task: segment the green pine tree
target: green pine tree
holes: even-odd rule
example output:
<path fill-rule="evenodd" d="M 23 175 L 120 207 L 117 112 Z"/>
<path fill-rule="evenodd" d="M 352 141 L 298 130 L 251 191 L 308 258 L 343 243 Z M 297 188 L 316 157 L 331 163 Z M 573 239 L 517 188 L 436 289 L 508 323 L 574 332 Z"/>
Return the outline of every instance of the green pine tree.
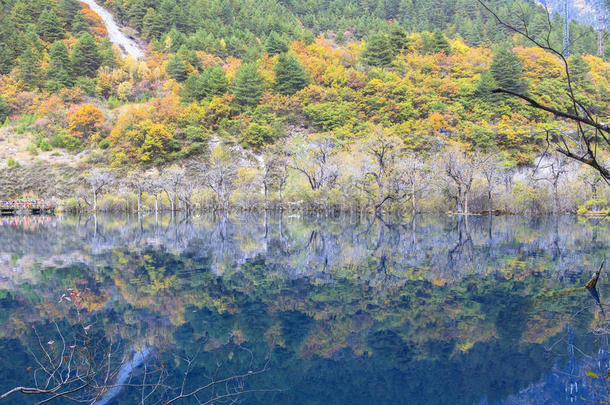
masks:
<path fill-rule="evenodd" d="M 479 81 L 477 85 L 476 95 L 479 99 L 485 103 L 490 104 L 496 103 L 498 100 L 498 96 L 493 93 L 493 90 L 497 89 L 498 86 L 492 74 L 488 71 L 482 73 Z"/>
<path fill-rule="evenodd" d="M 256 65 L 254 64 L 243 64 L 236 74 L 234 86 L 234 90 L 237 102 L 243 106 L 253 106 L 257 105 L 262 97 L 264 89 L 263 88 L 263 79 Z"/>
<path fill-rule="evenodd" d="M 228 87 L 228 80 L 225 73 L 224 69 L 220 66 L 214 66 L 205 70 L 202 74 L 203 80 L 205 84 L 205 88 L 206 96 L 210 96 L 221 95 L 227 91 Z"/>
<path fill-rule="evenodd" d="M 270 55 L 275 55 L 286 52 L 288 49 L 286 42 L 281 38 L 277 32 L 272 31 L 267 38 L 264 45 L 266 52 Z"/>
<path fill-rule="evenodd" d="M 200 80 L 200 76 L 196 73 L 191 73 L 184 82 L 181 93 L 182 99 L 187 102 L 191 102 L 203 100 L 206 96 L 205 91 L 202 80 Z"/>
<path fill-rule="evenodd" d="M 18 63 L 19 79 L 23 81 L 26 86 L 30 88 L 34 88 L 39 87 L 42 76 L 41 62 L 39 53 L 34 50 L 32 46 L 28 46 L 19 58 Z"/>
<path fill-rule="evenodd" d="M 13 50 L 8 46 L 4 44 L 0 44 L 0 74 L 8 74 L 12 69 L 14 65 L 14 59 L 15 59 Z"/>
<path fill-rule="evenodd" d="M 275 77 L 275 90 L 279 93 L 285 95 L 291 95 L 304 88 L 309 84 L 309 79 L 302 65 L 293 55 L 285 54 L 280 54 L 274 67 Z"/>
<path fill-rule="evenodd" d="M 38 20 L 37 29 L 38 34 L 44 41 L 49 42 L 53 42 L 62 39 L 65 33 L 64 29 L 63 29 L 57 16 L 53 10 L 49 9 L 45 9 L 41 14 Z"/>
<path fill-rule="evenodd" d="M 494 55 L 490 69 L 490 72 L 495 82 L 499 88 L 512 91 L 521 94 L 527 94 L 528 85 L 524 79 L 522 62 L 519 56 L 510 49 L 502 49 Z"/>
<path fill-rule="evenodd" d="M 434 31 L 433 38 L 432 49 L 432 53 L 438 53 L 443 52 L 448 55 L 451 53 L 451 47 L 447 39 L 443 33 L 438 29 Z"/>
<path fill-rule="evenodd" d="M 199 101 L 212 96 L 224 94 L 228 88 L 228 81 L 225 73 L 221 66 L 213 66 L 203 71 L 201 75 L 197 75 L 196 73 L 192 73 L 187 77 L 182 90 L 182 97 L 186 102 Z"/>
<path fill-rule="evenodd" d="M 71 61 L 67 47 L 63 41 L 56 41 L 51 45 L 49 53 L 49 67 L 47 71 L 47 87 L 49 91 L 56 92 L 66 87 L 71 87 L 74 83 Z"/>
<path fill-rule="evenodd" d="M 72 64 L 74 73 L 78 76 L 83 76 L 94 77 L 102 61 L 96 44 L 93 38 L 89 33 L 86 32 L 81 34 L 81 35 L 73 47 L 72 54 Z"/>
<path fill-rule="evenodd" d="M 374 34 L 366 44 L 364 52 L 364 60 L 368 65 L 378 67 L 384 67 L 389 65 L 393 61 L 392 48 L 390 42 L 386 36 L 382 34 Z"/>
<path fill-rule="evenodd" d="M 147 39 L 157 39 L 163 34 L 165 27 L 161 16 L 152 8 L 149 8 L 143 18 L 143 23 L 142 32 Z"/>
<path fill-rule="evenodd" d="M 139 30 L 142 30 L 144 16 L 146 15 L 147 9 L 145 5 L 143 0 L 135 0 L 130 3 L 129 14 L 132 26 Z"/>
<path fill-rule="evenodd" d="M 185 81 L 187 77 L 187 67 L 185 61 L 178 55 L 176 55 L 170 59 L 165 69 L 169 76 L 179 82 Z"/>
<path fill-rule="evenodd" d="M 0 97 L 0 122 L 4 123 L 8 118 L 10 114 L 10 108 L 8 104 L 5 99 L 1 96 Z"/>
<path fill-rule="evenodd" d="M 34 23 L 35 21 L 34 17 L 29 7 L 25 1 L 19 0 L 14 4 L 11 14 L 11 19 L 15 28 L 21 31 L 25 31 L 28 25 Z"/>
<path fill-rule="evenodd" d="M 107 66 L 113 68 L 117 67 L 116 55 L 111 41 L 107 37 L 102 40 L 98 46 L 98 51 L 100 56 L 101 62 L 101 66 Z"/>
<path fill-rule="evenodd" d="M 72 22 L 76 15 L 82 8 L 80 4 L 77 0 L 59 0 L 57 7 L 58 13 L 60 17 L 63 21 L 66 28 L 72 27 Z"/>
<path fill-rule="evenodd" d="M 394 24 L 391 30 L 389 35 L 389 39 L 392 49 L 394 56 L 399 54 L 408 48 L 409 44 L 409 40 L 406 32 L 403 28 L 396 24 Z"/>
<path fill-rule="evenodd" d="M 72 21 L 71 26 L 71 31 L 72 31 L 74 35 L 80 36 L 83 32 L 88 32 L 90 27 L 82 12 L 80 11 L 75 14 L 75 15 Z"/>

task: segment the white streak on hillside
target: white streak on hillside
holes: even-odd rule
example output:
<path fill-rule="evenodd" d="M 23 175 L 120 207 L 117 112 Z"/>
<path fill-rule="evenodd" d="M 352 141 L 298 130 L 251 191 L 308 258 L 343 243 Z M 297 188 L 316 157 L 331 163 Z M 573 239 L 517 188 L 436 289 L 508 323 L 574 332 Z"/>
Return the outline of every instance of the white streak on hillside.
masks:
<path fill-rule="evenodd" d="M 108 36 L 111 42 L 118 45 L 121 49 L 124 55 L 130 55 L 139 61 L 144 55 L 144 51 L 137 42 L 122 32 L 109 11 L 99 5 L 93 0 L 79 0 L 89 6 L 94 12 L 98 14 L 105 24 L 106 28 L 108 32 Z"/>

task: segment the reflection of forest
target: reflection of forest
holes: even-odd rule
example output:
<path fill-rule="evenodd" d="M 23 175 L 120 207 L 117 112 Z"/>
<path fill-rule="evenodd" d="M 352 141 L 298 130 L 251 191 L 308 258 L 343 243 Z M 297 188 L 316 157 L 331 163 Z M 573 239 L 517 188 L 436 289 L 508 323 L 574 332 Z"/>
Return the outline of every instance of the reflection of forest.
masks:
<path fill-rule="evenodd" d="M 245 214 L 231 217 L 213 216 L 184 219 L 166 217 L 156 221 L 152 216 L 143 218 L 135 216 L 90 218 L 75 217 L 43 222 L 36 227 L 26 226 L 3 227 L 0 233 L 0 281 L 10 279 L 18 284 L 21 276 L 28 280 L 30 268 L 38 266 L 58 266 L 82 263 L 94 266 L 104 262 L 107 253 L 123 246 L 133 251 L 152 247 L 176 254 L 209 261 L 214 272 L 220 274 L 261 255 L 270 270 L 285 278 L 296 278 L 307 275 L 327 280 L 336 269 L 358 269 L 360 277 L 385 283 L 402 281 L 416 277 L 440 283 L 453 282 L 467 275 L 500 272 L 524 276 L 533 272 L 552 270 L 552 276 L 560 279 L 588 268 L 607 253 L 609 237 L 607 222 L 595 225 L 579 224 L 574 217 L 453 217 L 421 216 L 401 221 L 346 217 L 332 218 Z"/>
<path fill-rule="evenodd" d="M 593 264 L 608 253 L 608 234 L 606 225 L 581 224 L 571 217 L 499 218 L 475 217 L 464 219 L 424 216 L 405 221 L 373 219 L 241 215 L 226 218 L 202 217 L 189 220 L 122 217 L 56 219 L 32 229 L 12 227 L 0 232 L 2 269 L 0 275 L 0 369 L 16 364 L 25 370 L 27 360 L 23 352 L 30 324 L 43 325 L 52 319 L 70 320 L 70 313 L 56 298 L 69 287 L 83 293 L 83 307 L 98 319 L 95 323 L 106 336 L 122 341 L 125 348 L 152 347 L 161 353 L 194 350 L 205 336 L 204 362 L 214 362 L 214 353 L 236 344 L 246 345 L 260 359 L 273 348 L 273 365 L 263 383 L 287 389 L 272 400 L 262 395 L 247 403 L 283 404 L 458 403 L 496 403 L 513 395 L 523 395 L 555 369 L 569 363 L 565 353 L 547 350 L 565 331 L 568 323 L 575 329 L 574 338 L 582 352 L 596 352 L 595 339 L 589 335 L 595 304 L 586 293 L 568 288 L 585 284 Z M 18 378 L 0 373 L 0 387 L 5 380 Z M 553 393 L 554 400 L 564 400 L 563 393 Z"/>

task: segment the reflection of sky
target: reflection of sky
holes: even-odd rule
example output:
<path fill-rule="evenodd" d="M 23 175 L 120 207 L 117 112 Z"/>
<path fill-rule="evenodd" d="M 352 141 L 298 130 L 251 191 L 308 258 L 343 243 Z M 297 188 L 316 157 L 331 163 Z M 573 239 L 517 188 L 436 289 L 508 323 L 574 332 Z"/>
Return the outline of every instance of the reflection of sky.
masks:
<path fill-rule="evenodd" d="M 588 404 L 607 403 L 610 397 L 610 393 L 602 380 L 610 371 L 610 354 L 608 350 L 608 335 L 600 336 L 600 347 L 596 354 L 592 356 L 582 353 L 574 343 L 573 336 L 573 329 L 569 329 L 560 341 L 563 344 L 554 351 L 559 351 L 563 347 L 565 351 L 563 360 L 558 361 L 553 370 L 543 376 L 540 380 L 497 404 L 499 405 L 534 404 Z M 485 397 L 480 404 L 487 404 Z"/>

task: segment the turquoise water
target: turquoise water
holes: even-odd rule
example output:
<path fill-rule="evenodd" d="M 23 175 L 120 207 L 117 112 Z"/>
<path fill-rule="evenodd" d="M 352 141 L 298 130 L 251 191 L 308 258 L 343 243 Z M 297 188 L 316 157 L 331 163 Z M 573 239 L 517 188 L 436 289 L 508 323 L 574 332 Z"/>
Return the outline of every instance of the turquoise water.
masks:
<path fill-rule="evenodd" d="M 79 386 L 78 375 L 90 374 L 87 386 L 52 403 L 72 403 L 73 399 L 102 404 L 165 403 L 183 393 L 199 392 L 174 403 L 204 403 L 219 397 L 218 404 L 235 399 L 248 404 L 529 404 L 594 403 L 609 397 L 605 382 L 609 360 L 604 306 L 606 283 L 603 275 L 596 296 L 581 288 L 610 250 L 608 222 L 567 217 L 455 217 L 375 218 L 246 214 L 187 218 L 122 216 L 4 219 L 0 229 L 0 392 L 18 386 L 59 387 L 57 394 Z M 15 394 L 6 403 L 34 403 L 52 396 Z M 228 377 L 225 383 L 205 385 Z"/>

